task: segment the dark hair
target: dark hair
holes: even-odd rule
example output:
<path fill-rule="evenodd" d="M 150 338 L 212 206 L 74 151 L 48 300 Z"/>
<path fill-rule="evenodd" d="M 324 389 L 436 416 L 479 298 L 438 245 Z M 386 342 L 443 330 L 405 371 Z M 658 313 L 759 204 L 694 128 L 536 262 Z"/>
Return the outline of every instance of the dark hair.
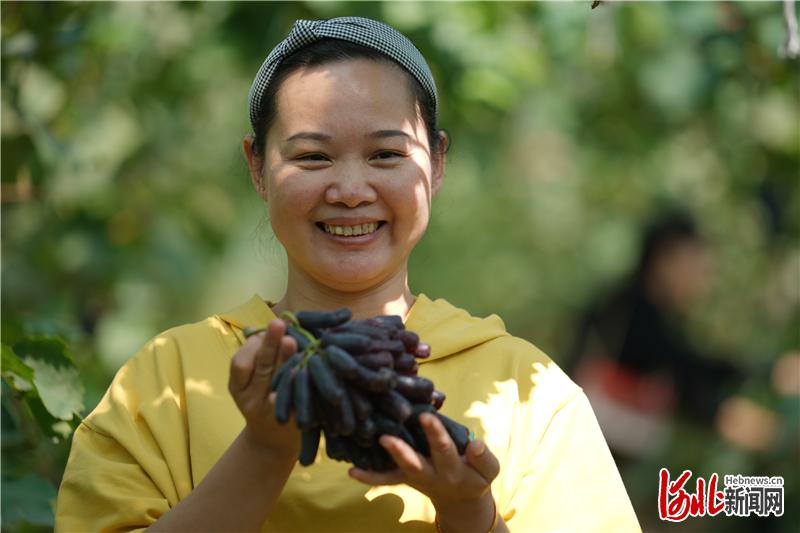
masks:
<path fill-rule="evenodd" d="M 293 72 L 301 68 L 317 66 L 327 63 L 360 58 L 376 61 L 388 62 L 402 69 L 409 81 L 411 89 L 419 106 L 421 117 L 425 124 L 433 159 L 440 155 L 439 143 L 443 133 L 437 126 L 434 102 L 415 77 L 390 57 L 374 49 L 350 42 L 337 39 L 327 38 L 315 42 L 286 57 L 280 64 L 262 98 L 261 110 L 257 118 L 253 144 L 253 152 L 261 157 L 266 140 L 266 133 L 275 117 L 276 109 L 276 95 L 283 81 Z"/>
<path fill-rule="evenodd" d="M 651 221 L 642 238 L 641 251 L 635 277 L 642 280 L 651 267 L 658 254 L 667 247 L 677 242 L 690 241 L 703 242 L 702 236 L 698 230 L 694 218 L 688 213 L 682 210 L 675 209 L 661 213 Z"/>

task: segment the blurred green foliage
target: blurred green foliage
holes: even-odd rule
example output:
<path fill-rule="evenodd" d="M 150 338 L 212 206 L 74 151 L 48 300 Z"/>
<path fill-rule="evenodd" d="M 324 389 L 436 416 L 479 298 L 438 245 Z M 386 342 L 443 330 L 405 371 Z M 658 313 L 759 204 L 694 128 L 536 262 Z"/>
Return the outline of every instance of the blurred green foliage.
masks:
<path fill-rule="evenodd" d="M 408 35 L 428 58 L 443 97 L 441 123 L 453 140 L 445 186 L 435 201 L 432 225 L 411 259 L 412 290 L 447 299 L 477 314 L 500 313 L 512 333 L 532 340 L 557 360 L 570 340 L 578 312 L 594 293 L 625 274 L 635 262 L 642 225 L 658 210 L 678 203 L 696 214 L 715 251 L 715 293 L 694 319 L 697 340 L 740 357 L 743 363 L 768 362 L 798 345 L 800 236 L 798 65 L 777 54 L 785 36 L 780 2 L 606 3 L 591 11 L 589 1 L 570 3 L 64 3 L 2 2 L 2 335 L 59 335 L 68 339 L 85 384 L 88 409 L 97 402 L 117 367 L 158 331 L 232 307 L 257 292 L 270 299 L 281 297 L 286 263 L 250 183 L 240 143 L 249 129 L 246 99 L 252 78 L 271 47 L 284 36 L 295 19 L 358 15 L 383 19 Z M 769 457 L 733 452 L 695 428 L 676 447 L 675 458 L 694 446 L 705 453 L 708 472 L 727 467 L 782 474 L 796 496 L 798 409 L 775 402 L 791 432 Z M 625 480 L 641 514 L 654 514 L 653 471 Z M 30 469 L 57 483 L 63 465 L 64 448 L 46 468 Z M 709 521 L 709 530 L 746 530 L 748 522 Z M 775 530 L 791 531 L 798 515 L 788 512 Z M 3 445 L 4 468 L 21 457 Z"/>
<path fill-rule="evenodd" d="M 2 357 L 2 443 L 3 458 L 2 479 L 2 521 L 5 529 L 20 530 L 52 529 L 54 519 L 52 507 L 56 498 L 56 489 L 67 457 L 68 439 L 80 420 L 80 413 L 83 409 L 83 386 L 77 369 L 63 340 L 54 337 L 34 336 L 22 336 L 7 326 L 3 332 Z"/>

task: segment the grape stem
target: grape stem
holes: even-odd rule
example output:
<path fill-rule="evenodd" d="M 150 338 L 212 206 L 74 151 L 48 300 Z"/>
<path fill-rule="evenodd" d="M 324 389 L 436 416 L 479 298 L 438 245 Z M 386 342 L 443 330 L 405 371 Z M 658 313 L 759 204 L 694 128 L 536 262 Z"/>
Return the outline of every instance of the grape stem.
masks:
<path fill-rule="evenodd" d="M 309 358 L 319 351 L 320 341 L 313 334 L 302 327 L 299 322 L 295 314 L 290 311 L 286 310 L 280 313 L 280 318 L 285 320 L 308 340 L 310 342 L 303 351 L 303 359 L 297 366 L 301 368 L 306 366 Z"/>
<path fill-rule="evenodd" d="M 303 352 L 303 360 L 297 365 L 301 368 L 307 366 L 309 358 L 319 353 L 318 349 L 320 345 L 320 341 L 315 339 L 307 345 Z"/>
<path fill-rule="evenodd" d="M 304 331 L 300 326 L 299 322 L 295 314 L 288 310 L 285 310 L 280 313 L 279 317 L 289 322 L 291 326 L 292 326 L 301 330 Z"/>

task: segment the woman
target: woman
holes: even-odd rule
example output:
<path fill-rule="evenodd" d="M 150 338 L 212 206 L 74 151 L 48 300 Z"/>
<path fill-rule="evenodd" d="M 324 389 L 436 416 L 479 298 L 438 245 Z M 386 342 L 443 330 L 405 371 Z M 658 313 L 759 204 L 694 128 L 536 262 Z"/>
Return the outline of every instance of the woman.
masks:
<path fill-rule="evenodd" d="M 447 139 L 436 126 L 438 99 L 430 70 L 415 47 L 394 29 L 372 20 L 348 17 L 324 21 L 300 21 L 264 62 L 250 92 L 250 115 L 255 133 L 243 142 L 254 186 L 267 205 L 274 232 L 288 253 L 289 271 L 286 295 L 274 305 L 255 297 L 238 309 L 160 334 L 120 370 L 104 399 L 76 432 L 58 503 L 57 529 L 61 530 L 248 531 L 591 531 L 639 531 L 622 483 L 585 397 L 546 356 L 525 341 L 508 336 L 499 317 L 475 318 L 445 302 L 410 293 L 407 277 L 408 256 L 427 228 L 432 197 L 442 185 Z M 276 315 L 285 310 L 330 309 L 349 306 L 357 318 L 396 313 L 434 349 L 419 371 L 449 394 L 442 411 L 477 433 L 462 458 L 436 417 L 420 417 L 432 449 L 428 460 L 395 437 L 383 436 L 379 441 L 400 467 L 388 473 L 368 472 L 332 461 L 322 453 L 310 468 L 295 466 L 299 448 L 298 430 L 274 421 L 272 399 L 266 393 L 274 369 L 296 349 Z M 243 341 L 242 327 L 267 324 L 267 332 Z"/>

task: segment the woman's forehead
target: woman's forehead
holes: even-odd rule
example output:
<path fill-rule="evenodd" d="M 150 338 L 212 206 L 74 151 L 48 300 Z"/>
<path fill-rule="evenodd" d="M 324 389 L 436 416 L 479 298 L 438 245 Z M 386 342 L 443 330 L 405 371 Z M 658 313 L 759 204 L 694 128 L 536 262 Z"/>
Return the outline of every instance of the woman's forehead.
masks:
<path fill-rule="evenodd" d="M 298 69 L 287 76 L 276 95 L 276 128 L 284 133 L 299 128 L 337 128 L 348 125 L 355 127 L 360 126 L 375 129 L 400 129 L 404 125 L 414 131 L 421 120 L 417 104 L 408 75 L 400 68 L 389 63 L 363 59 L 353 59 Z"/>

